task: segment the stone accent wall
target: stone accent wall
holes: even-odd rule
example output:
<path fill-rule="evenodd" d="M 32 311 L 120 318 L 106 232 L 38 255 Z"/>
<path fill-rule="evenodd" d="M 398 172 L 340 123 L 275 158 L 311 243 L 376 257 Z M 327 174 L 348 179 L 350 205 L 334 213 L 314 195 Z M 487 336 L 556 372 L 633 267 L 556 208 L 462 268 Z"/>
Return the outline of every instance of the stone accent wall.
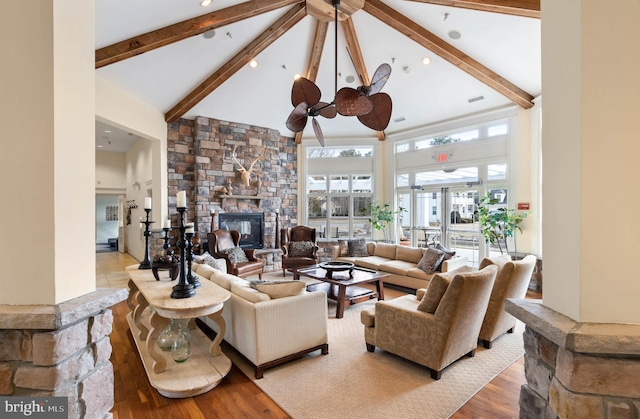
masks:
<path fill-rule="evenodd" d="M 215 215 L 220 212 L 261 212 L 265 214 L 264 248 L 274 248 L 276 243 L 275 220 L 275 210 L 279 208 L 280 218 L 297 219 L 297 147 L 292 138 L 281 136 L 277 130 L 201 117 L 192 120 L 181 119 L 168 125 L 168 202 L 173 226 L 177 226 L 176 195 L 181 190 L 187 191 L 188 208 L 187 219 L 194 222 L 199 239 L 204 243 L 208 232 L 217 227 Z M 249 186 L 242 182 L 238 168 L 232 159 L 232 150 L 237 145 L 236 157 L 246 170 L 264 149 L 264 155 L 255 163 Z M 161 241 L 160 246 L 155 245 L 151 254 L 162 253 Z M 231 196 L 222 188 L 229 188 L 233 190 Z M 233 196 L 241 196 L 245 199 L 238 199 Z"/>
<path fill-rule="evenodd" d="M 577 418 L 604 419 L 639 418 L 640 411 L 640 325 L 614 324 L 589 324 L 577 323 L 563 315 L 545 307 L 539 301 L 523 300 L 508 300 L 506 310 L 527 324 L 524 335 L 526 384 L 522 386 L 520 397 L 520 418 Z"/>
<path fill-rule="evenodd" d="M 113 314 L 109 307 L 127 298 L 127 289 L 103 289 L 55 306 L 0 306 L 0 396 L 68 397 L 68 418 L 112 418 L 110 411 L 114 404 L 114 381 L 113 366 L 110 361 L 112 349 L 109 336 L 112 329 Z"/>
<path fill-rule="evenodd" d="M 542 264 L 543 262 L 542 257 L 537 257 L 537 261 L 533 271 L 531 280 L 528 288 L 538 292 L 542 292 L 542 280 L 543 276 L 542 269 Z"/>

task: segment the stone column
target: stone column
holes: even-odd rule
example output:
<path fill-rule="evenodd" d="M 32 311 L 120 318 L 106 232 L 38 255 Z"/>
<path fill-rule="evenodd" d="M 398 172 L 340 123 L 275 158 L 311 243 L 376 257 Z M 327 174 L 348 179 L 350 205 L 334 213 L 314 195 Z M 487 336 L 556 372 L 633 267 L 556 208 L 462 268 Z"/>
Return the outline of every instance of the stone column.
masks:
<path fill-rule="evenodd" d="M 639 27 L 640 3 L 623 0 L 601 1 L 542 0 L 542 176 L 542 210 L 544 273 L 542 302 L 513 301 L 506 310 L 526 323 L 525 342 L 525 368 L 528 383 L 522 388 L 520 417 L 525 418 L 637 418 L 640 405 L 640 359 L 640 306 L 637 302 L 640 286 L 637 275 L 639 223 L 629 222 L 640 202 L 640 196 L 635 192 L 640 175 L 637 115 L 640 115 L 640 84 L 636 81 L 640 63 Z"/>

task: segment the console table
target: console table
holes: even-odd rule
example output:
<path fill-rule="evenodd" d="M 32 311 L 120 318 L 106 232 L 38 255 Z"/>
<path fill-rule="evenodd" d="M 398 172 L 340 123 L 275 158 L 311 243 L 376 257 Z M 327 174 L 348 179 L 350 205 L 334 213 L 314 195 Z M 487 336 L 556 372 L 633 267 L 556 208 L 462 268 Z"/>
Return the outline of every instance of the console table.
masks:
<path fill-rule="evenodd" d="M 174 299 L 170 297 L 172 289 L 176 282 L 167 280 L 156 281 L 151 270 L 126 269 L 130 277 L 128 304 L 132 311 L 127 316 L 127 320 L 150 383 L 163 396 L 171 398 L 192 397 L 206 392 L 216 387 L 231 369 L 231 362 L 227 356 L 222 353 L 220 346 L 227 326 L 222 316 L 223 303 L 230 298 L 230 292 L 199 276 L 201 286 L 197 288 L 196 295 L 190 298 Z M 187 319 L 190 332 L 191 356 L 184 362 L 176 364 L 171 357 L 171 353 L 160 350 L 157 344 L 157 338 L 160 333 L 169 324 L 169 319 Z M 207 316 L 219 325 L 220 332 L 212 342 L 201 330 L 195 328 L 195 317 Z"/>

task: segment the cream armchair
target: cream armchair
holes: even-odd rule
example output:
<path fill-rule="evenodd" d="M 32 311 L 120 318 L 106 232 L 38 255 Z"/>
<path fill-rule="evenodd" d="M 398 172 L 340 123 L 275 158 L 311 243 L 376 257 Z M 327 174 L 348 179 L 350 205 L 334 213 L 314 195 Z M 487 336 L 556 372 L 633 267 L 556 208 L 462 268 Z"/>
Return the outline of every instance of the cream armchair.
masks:
<path fill-rule="evenodd" d="M 513 333 L 516 323 L 516 319 L 504 310 L 505 300 L 510 298 L 521 299 L 525 297 L 536 262 L 536 257 L 531 254 L 520 260 L 514 261 L 508 256 L 483 259 L 480 264 L 480 269 L 490 265 L 495 265 L 499 268 L 479 336 L 480 343 L 486 348 L 490 349 L 494 340 L 505 333 Z"/>
<path fill-rule="evenodd" d="M 440 379 L 443 369 L 466 354 L 473 357 L 477 348 L 478 336 L 487 307 L 492 287 L 498 270 L 496 266 L 488 266 L 480 271 L 472 271 L 468 268 L 435 275 L 427 290 L 421 289 L 415 295 L 408 295 L 387 301 L 378 301 L 375 306 L 361 312 L 361 320 L 365 327 L 365 341 L 368 352 L 375 352 L 375 346 L 429 368 L 433 379 Z"/>

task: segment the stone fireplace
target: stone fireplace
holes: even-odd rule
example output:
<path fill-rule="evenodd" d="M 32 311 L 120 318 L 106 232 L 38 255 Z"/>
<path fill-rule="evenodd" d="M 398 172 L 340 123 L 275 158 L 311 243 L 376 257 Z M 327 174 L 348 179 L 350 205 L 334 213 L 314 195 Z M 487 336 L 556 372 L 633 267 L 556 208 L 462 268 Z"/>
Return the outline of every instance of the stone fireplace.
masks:
<path fill-rule="evenodd" d="M 278 130 L 201 117 L 192 120 L 182 119 L 168 125 L 168 202 L 173 226 L 177 225 L 176 196 L 178 191 L 187 190 L 188 209 L 187 219 L 194 222 L 198 238 L 204 243 L 208 232 L 213 228 L 218 228 L 218 214 L 239 213 L 254 213 L 263 215 L 262 249 L 276 249 L 276 209 L 279 209 L 280 221 L 285 220 L 292 225 L 297 224 L 297 146 L 292 138 L 281 136 Z M 256 159 L 248 184 L 241 178 L 241 174 L 233 156 L 235 148 L 235 159 L 246 168 Z M 162 252 L 162 239 L 157 239 L 153 244 L 152 252 Z"/>
<path fill-rule="evenodd" d="M 239 246 L 244 249 L 262 249 L 264 246 L 264 218 L 263 213 L 218 213 L 218 228 L 226 230 L 237 230 L 240 234 L 240 241 Z"/>

